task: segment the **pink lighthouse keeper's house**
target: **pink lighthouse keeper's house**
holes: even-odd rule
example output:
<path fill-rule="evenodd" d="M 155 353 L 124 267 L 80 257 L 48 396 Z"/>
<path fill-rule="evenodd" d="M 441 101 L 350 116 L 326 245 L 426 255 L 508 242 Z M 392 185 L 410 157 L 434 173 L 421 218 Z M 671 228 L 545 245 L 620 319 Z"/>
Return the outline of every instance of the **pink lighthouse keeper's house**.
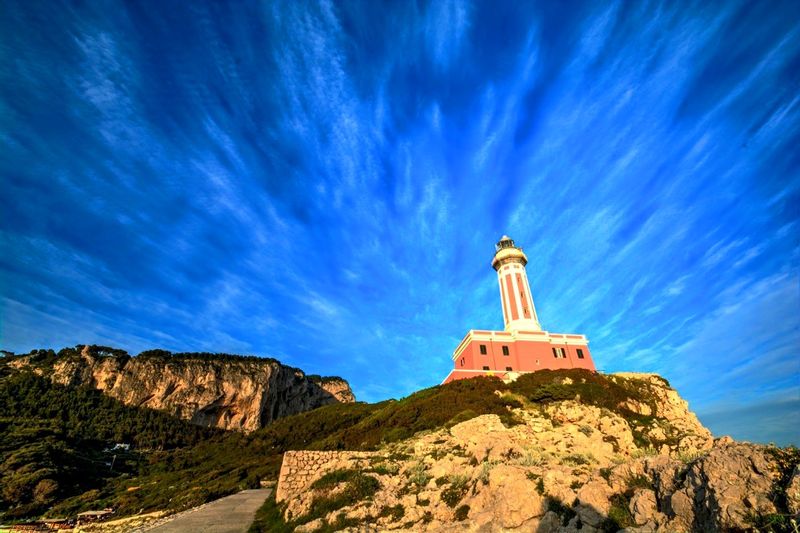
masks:
<path fill-rule="evenodd" d="M 497 271 L 505 331 L 470 330 L 457 347 L 452 356 L 454 367 L 443 383 L 478 376 L 491 375 L 505 379 L 513 379 L 520 374 L 546 369 L 562 369 L 579 368 L 596 371 L 588 346 L 588 340 L 584 335 L 551 333 L 542 330 L 535 309 L 526 272 L 527 256 L 508 236 L 503 236 L 497 244 L 492 266 Z"/>

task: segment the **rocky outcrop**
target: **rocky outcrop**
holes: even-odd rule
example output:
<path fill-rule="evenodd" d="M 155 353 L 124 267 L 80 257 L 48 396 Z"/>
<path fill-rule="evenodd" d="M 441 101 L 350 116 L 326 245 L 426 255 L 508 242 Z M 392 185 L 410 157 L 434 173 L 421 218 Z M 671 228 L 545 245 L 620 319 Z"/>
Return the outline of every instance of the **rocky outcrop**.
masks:
<path fill-rule="evenodd" d="M 355 402 L 355 397 L 347 381 L 338 377 L 329 377 L 309 376 L 309 378 L 321 388 L 330 394 L 340 402 L 345 403 L 350 403 Z"/>
<path fill-rule="evenodd" d="M 327 524 L 337 530 L 455 531 L 565 533 L 612 531 L 638 532 L 741 531 L 759 529 L 759 525 L 797 519 L 800 481 L 797 450 L 734 442 L 728 437 L 715 440 L 662 378 L 629 374 L 609 377 L 620 380 L 638 380 L 650 388 L 645 401 L 616 412 L 572 399 L 511 409 L 516 424 L 508 426 L 496 414 L 480 415 L 447 428 L 421 433 L 408 440 L 385 446 L 356 465 L 350 452 L 287 452 L 278 487 L 286 519 L 301 531 L 313 531 Z M 324 514 L 313 514 L 323 500 L 331 503 L 341 494 L 356 494 L 345 482 L 353 469 L 374 479 L 375 493 Z M 343 479 L 339 485 L 315 483 L 326 473 L 329 479 Z M 299 456 L 312 467 L 297 467 Z M 653 442 L 642 438 L 655 432 Z M 626 419 L 623 413 L 639 413 Z M 330 473 L 340 468 L 338 477 Z"/>
<path fill-rule="evenodd" d="M 59 357 L 48 371 L 53 382 L 68 386 L 88 386 L 98 389 L 125 404 L 156 409 L 203 426 L 249 431 L 259 429 L 279 418 L 306 411 L 332 403 L 354 401 L 354 397 L 346 381 L 337 378 L 319 383 L 305 375 L 301 370 L 285 366 L 274 360 L 228 356 L 221 358 L 199 356 L 173 357 L 165 352 L 155 356 L 145 354 L 135 357 L 99 354 L 90 347 L 84 346 L 79 353 Z M 25 367 L 25 359 L 14 361 L 18 368 Z"/>

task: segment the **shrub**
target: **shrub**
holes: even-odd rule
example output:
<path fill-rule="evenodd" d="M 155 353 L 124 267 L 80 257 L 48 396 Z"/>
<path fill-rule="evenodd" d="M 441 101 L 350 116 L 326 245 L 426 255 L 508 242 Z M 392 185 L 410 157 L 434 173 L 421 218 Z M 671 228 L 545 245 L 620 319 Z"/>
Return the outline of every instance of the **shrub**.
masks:
<path fill-rule="evenodd" d="M 481 470 L 478 476 L 478 480 L 479 480 L 485 485 L 487 485 L 489 481 L 489 474 L 492 469 L 496 463 L 488 461 L 484 461 L 481 465 Z"/>
<path fill-rule="evenodd" d="M 650 490 L 654 489 L 653 483 L 649 477 L 643 474 L 639 474 L 627 477 L 626 484 L 628 489 L 632 497 L 633 489 L 640 488 Z"/>
<path fill-rule="evenodd" d="M 629 510 L 629 498 L 623 495 L 617 495 L 611 496 L 609 509 L 607 518 L 601 525 L 602 531 L 617 531 L 635 525 L 633 518 Z"/>
<path fill-rule="evenodd" d="M 456 521 L 462 521 L 467 519 L 469 514 L 470 509 L 469 505 L 465 504 L 457 508 L 454 515 Z"/>
<path fill-rule="evenodd" d="M 677 458 L 685 464 L 689 464 L 702 457 L 706 455 L 709 452 L 705 450 L 689 451 L 683 450 L 678 452 Z"/>
<path fill-rule="evenodd" d="M 630 457 L 636 458 L 647 457 L 659 455 L 658 450 L 651 446 L 643 448 L 639 448 L 632 453 Z"/>
<path fill-rule="evenodd" d="M 461 475 L 456 475 L 454 476 L 450 476 L 449 480 L 451 484 L 442 491 L 441 496 L 442 501 L 451 508 L 456 506 L 466 494 L 468 487 L 469 478 Z"/>
<path fill-rule="evenodd" d="M 409 481 L 413 484 L 420 488 L 426 486 L 432 476 L 431 476 L 426 472 L 426 468 L 424 463 L 420 461 L 414 464 L 409 470 Z"/>
<path fill-rule="evenodd" d="M 392 521 L 397 521 L 403 518 L 405 514 L 405 510 L 402 504 L 398 504 L 393 506 L 383 506 L 380 511 L 378 517 L 390 517 Z"/>

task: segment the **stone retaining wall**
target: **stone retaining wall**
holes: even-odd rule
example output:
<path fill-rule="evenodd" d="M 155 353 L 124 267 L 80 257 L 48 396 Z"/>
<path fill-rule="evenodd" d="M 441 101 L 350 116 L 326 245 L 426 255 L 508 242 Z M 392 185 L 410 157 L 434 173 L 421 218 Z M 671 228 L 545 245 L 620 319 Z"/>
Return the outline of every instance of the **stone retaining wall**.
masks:
<path fill-rule="evenodd" d="M 370 459 L 376 456 L 374 452 L 336 451 L 288 451 L 284 453 L 276 491 L 276 501 L 292 500 L 298 495 L 306 492 L 312 483 L 327 473 L 340 469 L 364 469 L 369 467 Z"/>

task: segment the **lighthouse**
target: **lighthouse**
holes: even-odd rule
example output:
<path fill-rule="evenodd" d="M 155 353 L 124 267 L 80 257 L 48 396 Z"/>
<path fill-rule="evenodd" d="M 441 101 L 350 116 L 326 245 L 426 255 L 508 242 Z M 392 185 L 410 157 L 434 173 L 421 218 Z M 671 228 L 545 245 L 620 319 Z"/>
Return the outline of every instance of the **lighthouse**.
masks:
<path fill-rule="evenodd" d="M 553 333 L 542 329 L 535 307 L 526 269 L 528 259 L 522 248 L 517 246 L 511 238 L 504 235 L 495 246 L 495 252 L 491 264 L 497 275 L 505 331 L 470 330 L 454 350 L 452 357 L 454 367 L 442 383 L 484 375 L 496 376 L 507 380 L 516 378 L 521 374 L 547 369 L 560 369 L 579 368 L 595 371 L 586 335 L 576 334 Z"/>
<path fill-rule="evenodd" d="M 525 267 L 527 263 L 527 257 L 521 248 L 516 247 L 514 241 L 509 237 L 504 235 L 496 245 L 496 251 L 491 266 L 496 270 L 500 289 L 504 322 L 506 331 L 525 329 L 537 331 L 542 331 L 538 320 L 532 297 Z"/>

